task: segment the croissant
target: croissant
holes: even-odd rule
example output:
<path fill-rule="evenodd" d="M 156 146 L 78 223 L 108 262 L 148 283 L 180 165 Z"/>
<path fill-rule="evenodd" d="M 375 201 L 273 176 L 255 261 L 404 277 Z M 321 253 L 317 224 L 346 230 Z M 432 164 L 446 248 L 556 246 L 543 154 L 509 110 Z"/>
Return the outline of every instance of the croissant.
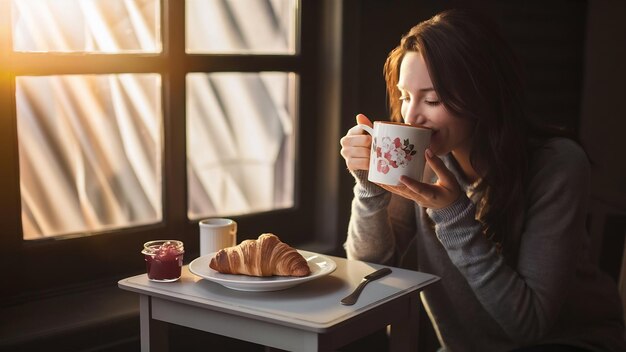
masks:
<path fill-rule="evenodd" d="M 239 245 L 222 249 L 211 259 L 209 267 L 221 273 L 230 274 L 242 274 L 252 276 L 306 276 L 310 274 L 310 270 L 304 257 L 293 248 L 281 241 L 276 235 L 269 233 L 264 233 L 259 236 L 257 240 L 248 240 L 242 241 Z"/>

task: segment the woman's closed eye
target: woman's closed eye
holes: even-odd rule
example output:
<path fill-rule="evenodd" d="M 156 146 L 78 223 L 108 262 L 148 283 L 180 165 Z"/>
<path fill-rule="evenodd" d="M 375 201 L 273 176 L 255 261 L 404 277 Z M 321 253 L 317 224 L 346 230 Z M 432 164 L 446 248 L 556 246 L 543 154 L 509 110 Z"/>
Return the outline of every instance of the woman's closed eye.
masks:
<path fill-rule="evenodd" d="M 426 96 L 428 97 L 423 97 L 422 96 L 421 101 L 427 105 L 432 106 L 436 106 L 442 103 L 441 102 L 438 98 L 439 97 Z M 404 92 L 402 92 L 402 93 L 398 99 L 400 101 L 403 103 L 407 103 L 411 101 L 411 95 Z"/>
<path fill-rule="evenodd" d="M 424 99 L 423 102 L 428 105 L 431 106 L 437 106 L 441 104 L 441 101 L 437 99 Z M 398 99 L 402 102 L 409 102 L 411 99 L 411 97 L 407 95 L 408 96 L 402 96 Z"/>

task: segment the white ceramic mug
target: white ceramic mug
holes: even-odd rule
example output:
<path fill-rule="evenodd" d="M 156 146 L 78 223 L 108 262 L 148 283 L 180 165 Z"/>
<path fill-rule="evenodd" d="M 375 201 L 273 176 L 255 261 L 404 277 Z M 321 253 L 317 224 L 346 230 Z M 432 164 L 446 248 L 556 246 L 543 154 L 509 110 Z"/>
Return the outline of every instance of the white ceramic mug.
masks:
<path fill-rule="evenodd" d="M 372 136 L 372 142 L 368 180 L 372 182 L 390 185 L 399 185 L 401 176 L 405 175 L 415 180 L 422 181 L 425 163 L 424 152 L 430 143 L 431 129 L 401 123 L 386 121 L 376 121 L 373 128 L 363 124 L 358 125 Z"/>
<path fill-rule="evenodd" d="M 237 241 L 236 237 L 237 227 L 237 223 L 231 219 L 221 218 L 210 218 L 199 221 L 200 251 L 200 256 L 201 256 L 216 252 L 223 248 L 235 246 Z"/>

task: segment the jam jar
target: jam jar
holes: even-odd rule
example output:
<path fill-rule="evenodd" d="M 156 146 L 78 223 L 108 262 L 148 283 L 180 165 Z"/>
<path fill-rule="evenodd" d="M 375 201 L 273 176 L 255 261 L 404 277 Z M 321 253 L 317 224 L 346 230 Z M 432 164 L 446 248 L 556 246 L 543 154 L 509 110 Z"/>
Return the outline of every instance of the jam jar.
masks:
<path fill-rule="evenodd" d="M 181 270 L 183 263 L 184 246 L 182 241 L 174 240 L 155 240 L 144 243 L 144 248 L 141 253 L 144 255 L 147 273 L 149 280 L 159 282 L 172 282 L 178 280 L 181 275 Z"/>

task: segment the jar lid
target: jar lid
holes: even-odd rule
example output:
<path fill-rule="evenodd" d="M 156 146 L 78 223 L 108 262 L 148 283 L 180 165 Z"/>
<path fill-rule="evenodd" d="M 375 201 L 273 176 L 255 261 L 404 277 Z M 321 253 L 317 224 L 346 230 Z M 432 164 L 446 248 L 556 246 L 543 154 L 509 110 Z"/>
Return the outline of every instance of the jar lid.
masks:
<path fill-rule="evenodd" d="M 174 240 L 155 240 L 144 243 L 144 248 L 141 253 L 147 255 L 156 255 L 165 251 L 175 251 L 180 254 L 180 253 L 184 253 L 184 245 L 182 241 Z"/>

